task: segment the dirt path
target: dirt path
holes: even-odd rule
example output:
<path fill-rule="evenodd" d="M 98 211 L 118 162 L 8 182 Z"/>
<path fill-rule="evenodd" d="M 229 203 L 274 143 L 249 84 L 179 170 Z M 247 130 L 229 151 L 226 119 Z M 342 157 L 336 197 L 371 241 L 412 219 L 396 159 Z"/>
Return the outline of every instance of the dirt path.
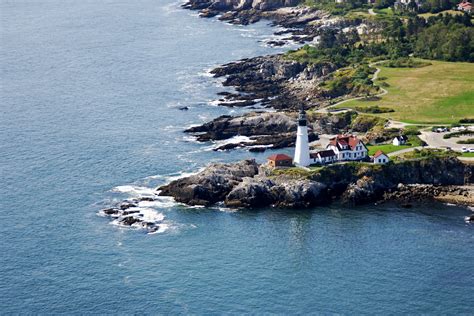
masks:
<path fill-rule="evenodd" d="M 317 110 L 316 113 L 328 113 L 335 107 L 350 101 L 358 100 L 363 99 L 366 97 L 364 96 L 362 97 L 356 97 L 344 100 L 341 101 L 327 107 L 320 109 Z M 375 66 L 376 70 L 371 79 L 371 81 L 375 83 L 375 82 L 378 78 L 379 72 L 380 74 L 381 69 Z M 389 92 L 385 89 L 379 86 L 380 91 L 382 92 L 373 96 L 377 97 L 381 97 Z M 385 60 L 381 60 L 383 61 L 374 62 L 369 64 L 369 67 L 373 67 L 378 64 L 385 62 Z M 343 110 L 337 112 L 341 113 L 347 111 L 349 111 L 341 109 Z"/>

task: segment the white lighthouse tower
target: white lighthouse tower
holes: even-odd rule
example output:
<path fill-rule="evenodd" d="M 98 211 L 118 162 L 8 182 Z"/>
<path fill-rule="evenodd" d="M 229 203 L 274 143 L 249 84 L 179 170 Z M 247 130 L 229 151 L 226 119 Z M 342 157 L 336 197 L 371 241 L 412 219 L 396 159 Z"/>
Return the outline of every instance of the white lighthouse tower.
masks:
<path fill-rule="evenodd" d="M 303 108 L 301 108 L 298 118 L 298 125 L 296 145 L 295 149 L 294 162 L 296 165 L 305 167 L 310 165 L 310 158 L 308 138 L 308 132 L 306 114 Z"/>

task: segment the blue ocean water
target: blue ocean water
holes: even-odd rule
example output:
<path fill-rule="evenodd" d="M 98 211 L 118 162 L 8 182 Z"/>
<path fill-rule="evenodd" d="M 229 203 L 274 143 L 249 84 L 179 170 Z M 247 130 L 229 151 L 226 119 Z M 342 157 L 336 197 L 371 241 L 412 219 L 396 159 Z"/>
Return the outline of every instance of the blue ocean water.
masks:
<path fill-rule="evenodd" d="M 282 51 L 265 46 L 261 41 L 271 36 L 273 30 L 264 23 L 245 27 L 228 25 L 213 19 L 199 19 L 195 13 L 180 9 L 177 0 L 123 0 L 1 0 L 0 5 L 1 24 L 0 165 L 0 314 L 34 313 L 102 314 L 119 313 L 170 314 L 271 313 L 285 314 L 328 313 L 389 313 L 470 314 L 474 277 L 473 227 L 462 221 L 469 209 L 439 205 L 407 210 L 386 206 L 373 206 L 351 209 L 334 206 L 309 210 L 287 210 L 233 211 L 219 208 L 199 209 L 176 205 L 165 200 L 153 207 L 157 214 L 164 217 L 163 231 L 149 236 L 145 231 L 119 228 L 97 214 L 98 210 L 124 198 L 140 195 L 175 176 L 198 169 L 210 161 L 235 161 L 249 156 L 262 160 L 267 154 L 253 154 L 243 151 L 214 153 L 211 144 L 197 144 L 181 132 L 185 127 L 207 121 L 219 115 L 238 113 L 243 110 L 216 107 L 212 101 L 222 89 L 219 82 L 205 73 L 213 66 L 241 58 Z M 189 112 L 178 111 L 179 106 L 190 106 Z"/>

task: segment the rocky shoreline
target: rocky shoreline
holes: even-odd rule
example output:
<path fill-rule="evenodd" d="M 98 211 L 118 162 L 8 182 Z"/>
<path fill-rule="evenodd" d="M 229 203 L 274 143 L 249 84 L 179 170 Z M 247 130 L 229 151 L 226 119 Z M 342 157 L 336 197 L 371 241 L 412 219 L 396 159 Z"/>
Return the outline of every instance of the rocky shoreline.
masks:
<path fill-rule="evenodd" d="M 297 125 L 294 113 L 255 112 L 251 112 L 240 116 L 222 116 L 200 126 L 192 127 L 186 130 L 185 132 L 195 136 L 199 142 L 226 140 L 238 136 L 247 136 L 248 140 L 235 143 L 229 143 L 215 148 L 215 150 L 226 150 L 244 147 L 248 147 L 250 151 L 264 151 L 268 148 L 275 149 L 289 147 L 295 146 Z M 309 141 L 315 141 L 319 136 L 310 130 L 309 135 Z"/>
<path fill-rule="evenodd" d="M 404 161 L 396 164 L 376 165 L 358 163 L 354 164 L 338 164 L 325 167 L 319 170 L 298 173 L 286 172 L 276 172 L 265 165 L 259 165 L 253 160 L 247 160 L 232 164 L 212 164 L 196 175 L 176 180 L 157 189 L 160 196 L 171 196 L 178 202 L 193 205 L 209 206 L 218 203 L 231 207 L 254 208 L 264 207 L 307 208 L 338 201 L 348 205 L 359 205 L 383 201 L 394 200 L 406 205 L 412 201 L 420 201 L 424 199 L 474 206 L 474 167 L 463 163 L 456 158 L 431 158 L 422 160 Z"/>
<path fill-rule="evenodd" d="M 286 59 L 284 55 L 278 54 L 244 59 L 217 67 L 210 72 L 216 77 L 225 77 L 223 85 L 235 88 L 238 93 L 222 93 L 219 105 L 228 106 L 249 106 L 259 103 L 264 107 L 280 110 L 298 110 L 302 103 L 307 108 L 319 107 L 329 104 L 330 100 L 318 87 L 318 83 L 337 69 L 336 65 L 326 62 L 315 65 Z"/>

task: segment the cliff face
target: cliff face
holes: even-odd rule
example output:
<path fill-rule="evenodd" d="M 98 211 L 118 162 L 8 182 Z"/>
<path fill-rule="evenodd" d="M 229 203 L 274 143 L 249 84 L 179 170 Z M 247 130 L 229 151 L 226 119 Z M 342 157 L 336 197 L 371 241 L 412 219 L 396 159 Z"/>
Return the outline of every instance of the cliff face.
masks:
<path fill-rule="evenodd" d="M 207 206 L 224 200 L 227 195 L 238 183 L 242 182 L 243 178 L 250 177 L 254 177 L 258 172 L 258 164 L 253 160 L 245 160 L 238 163 L 232 164 L 211 164 L 206 169 L 195 175 L 174 181 L 167 185 L 159 188 L 160 196 L 170 196 L 174 197 L 176 201 L 192 205 L 203 205 Z"/>
<path fill-rule="evenodd" d="M 436 195 L 447 193 L 441 188 L 453 185 L 465 185 L 473 182 L 473 166 L 464 164 L 456 158 L 431 158 L 422 160 L 401 162 L 396 164 L 376 165 L 353 163 L 333 165 L 324 168 L 316 172 L 295 176 L 289 174 L 271 175 L 265 167 L 259 166 L 252 159 L 235 164 L 213 164 L 197 175 L 177 180 L 159 189 L 161 195 L 173 196 L 177 201 L 193 205 L 209 205 L 220 202 L 233 207 L 263 207 L 267 206 L 282 207 L 309 207 L 326 203 L 336 198 L 346 203 L 354 205 L 377 201 L 384 198 L 384 194 L 396 192 L 402 184 L 421 184 L 434 186 L 439 189 L 423 190 L 424 195 Z M 474 197 L 464 191 L 458 191 L 467 202 L 474 204 Z"/>

